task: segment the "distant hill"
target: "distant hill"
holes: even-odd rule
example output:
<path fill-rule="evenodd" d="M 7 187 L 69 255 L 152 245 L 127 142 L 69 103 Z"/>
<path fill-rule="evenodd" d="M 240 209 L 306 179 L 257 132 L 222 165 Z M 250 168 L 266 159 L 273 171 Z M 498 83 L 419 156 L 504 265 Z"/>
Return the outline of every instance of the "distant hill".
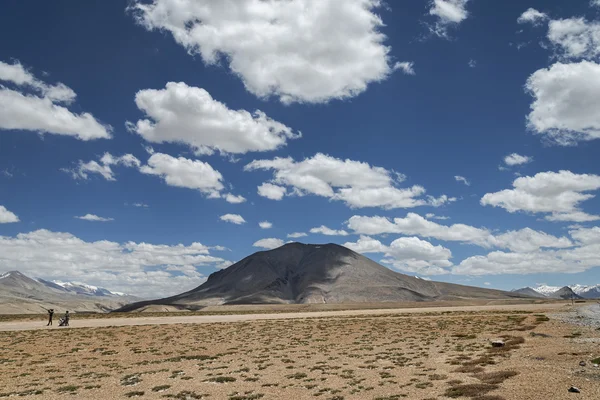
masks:
<path fill-rule="evenodd" d="M 317 245 L 290 243 L 274 250 L 258 252 L 227 268 L 211 274 L 205 283 L 193 290 L 167 298 L 136 303 L 127 306 L 117 311 L 132 311 L 155 305 L 187 307 L 191 309 L 209 305 L 232 304 L 288 304 L 385 302 L 472 299 L 505 299 L 527 297 L 520 294 L 425 280 L 395 272 L 349 249 L 335 244 Z"/>
<path fill-rule="evenodd" d="M 541 285 L 534 288 L 528 287 L 520 289 L 514 290 L 513 293 L 517 293 L 527 295 L 534 297 L 561 299 L 591 299 L 600 298 L 600 285 L 593 286 L 577 285 L 573 285 L 561 287 L 555 286 Z"/>
<path fill-rule="evenodd" d="M 513 293 L 515 293 L 531 297 L 543 298 L 547 298 L 547 296 L 529 287 L 525 287 L 527 288 L 518 289 L 513 291 Z"/>
<path fill-rule="evenodd" d="M 115 293 L 108 290 L 81 283 L 49 281 L 38 278 L 36 279 L 27 276 L 18 271 L 10 271 L 0 274 L 0 314 L 7 313 L 36 313 L 45 312 L 43 308 L 53 308 L 59 311 L 69 310 L 73 312 L 106 312 L 130 303 L 141 299 L 120 293 Z"/>

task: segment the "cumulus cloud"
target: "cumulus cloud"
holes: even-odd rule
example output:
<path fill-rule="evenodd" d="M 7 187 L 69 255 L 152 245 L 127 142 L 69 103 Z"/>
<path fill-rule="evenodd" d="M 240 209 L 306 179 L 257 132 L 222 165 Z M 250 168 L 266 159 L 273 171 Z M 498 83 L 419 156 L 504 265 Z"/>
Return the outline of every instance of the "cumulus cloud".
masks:
<path fill-rule="evenodd" d="M 344 230 L 336 230 L 329 228 L 324 225 L 319 226 L 321 227 L 317 227 L 310 229 L 310 233 L 316 234 L 320 234 L 328 236 L 347 236 L 348 234 L 349 233 Z"/>
<path fill-rule="evenodd" d="M 278 201 L 283 199 L 287 192 L 287 188 L 269 183 L 264 183 L 259 186 L 257 191 L 260 196 L 265 197 L 269 199 Z"/>
<path fill-rule="evenodd" d="M 548 33 L 547 37 L 552 44 L 558 56 L 567 59 L 572 59 L 593 58 L 600 55 L 600 23 L 596 22 L 589 22 L 583 18 L 567 18 L 569 19 L 550 20 L 548 26 Z"/>
<path fill-rule="evenodd" d="M 470 186 L 470 182 L 465 177 L 461 176 L 456 176 L 454 177 L 457 182 L 461 182 L 465 184 L 466 186 Z"/>
<path fill-rule="evenodd" d="M 239 204 L 245 202 L 246 202 L 246 198 L 240 195 L 237 195 L 237 196 L 230 193 L 229 193 L 224 196 L 224 197 L 227 202 L 234 204 Z"/>
<path fill-rule="evenodd" d="M 301 232 L 295 232 L 287 235 L 288 238 L 299 238 L 308 236 L 307 233 Z"/>
<path fill-rule="evenodd" d="M 450 219 L 450 217 L 444 216 L 440 216 L 433 213 L 427 213 L 425 217 L 428 219 L 446 220 Z"/>
<path fill-rule="evenodd" d="M 4 206 L 0 205 L 0 224 L 9 223 L 15 223 L 20 221 L 17 215 L 10 211 Z"/>
<path fill-rule="evenodd" d="M 513 182 L 513 188 L 494 193 L 487 193 L 481 200 L 481 205 L 489 205 L 503 208 L 511 213 L 519 211 L 550 214 L 546 216 L 546 220 L 557 221 L 566 221 L 581 222 L 599 220 L 600 216 L 589 215 L 579 209 L 580 203 L 596 196 L 585 192 L 594 191 L 600 189 L 600 176 L 585 174 L 576 174 L 569 171 L 560 171 L 558 172 L 545 172 L 539 173 L 532 177 L 520 177 Z"/>
<path fill-rule="evenodd" d="M 513 153 L 509 155 L 507 155 L 504 159 L 504 163 L 508 166 L 512 166 L 525 164 L 529 163 L 533 161 L 533 158 L 529 156 L 525 156 L 517 154 L 518 153 Z"/>
<path fill-rule="evenodd" d="M 120 243 L 103 240 L 92 242 L 85 241 L 69 233 L 54 232 L 46 230 L 39 230 L 28 233 L 22 233 L 15 236 L 0 236 L 0 270 L 18 270 L 30 276 L 67 281 L 81 281 L 112 290 L 150 298 L 172 295 L 194 288 L 205 280 L 204 276 L 196 271 L 195 267 L 214 266 L 226 262 L 221 258 L 211 256 L 208 247 L 199 243 L 193 243 L 188 246 L 182 244 L 174 245 L 166 245 L 130 242 Z"/>
<path fill-rule="evenodd" d="M 579 227 L 579 228 L 569 231 L 569 233 L 573 239 L 575 239 L 579 244 L 588 245 L 596 245 L 600 244 L 600 227 L 596 227 L 588 228 Z"/>
<path fill-rule="evenodd" d="M 100 158 L 99 162 L 93 160 L 88 162 L 79 161 L 77 166 L 73 168 L 63 168 L 62 171 L 70 174 L 75 179 L 83 179 L 85 180 L 89 178 L 89 174 L 98 174 L 108 181 L 115 181 L 114 174 L 111 166 L 122 165 L 128 167 L 140 167 L 141 163 L 136 157 L 131 154 L 126 154 L 120 157 L 116 157 L 107 152 Z"/>
<path fill-rule="evenodd" d="M 518 24 L 531 23 L 537 26 L 541 22 L 548 19 L 548 15 L 533 8 L 530 8 L 524 12 L 517 20 Z"/>
<path fill-rule="evenodd" d="M 455 241 L 475 244 L 486 247 L 493 245 L 494 241 L 494 237 L 489 230 L 482 228 L 478 228 L 463 224 L 443 225 L 430 221 L 415 213 L 408 213 L 405 218 L 395 218 L 391 220 L 385 217 L 373 216 L 375 217 L 357 216 L 353 216 L 347 221 L 348 228 L 353 230 L 356 234 L 371 235 L 391 234 L 394 233 L 406 235 L 413 235 L 447 241 Z"/>
<path fill-rule="evenodd" d="M 274 170 L 274 177 L 271 183 L 266 183 L 259 187 L 259 195 L 279 200 L 286 194 L 288 186 L 291 190 L 289 195 L 302 195 L 311 194 L 341 201 L 354 208 L 371 207 L 379 207 L 387 209 L 416 207 L 426 205 L 439 206 L 456 199 L 445 196 L 435 198 L 430 196 L 423 198 L 426 191 L 423 187 L 417 185 L 407 188 L 397 188 L 397 184 L 404 179 L 402 175 L 384 168 L 372 166 L 367 163 L 348 159 L 344 160 L 338 159 L 318 152 L 314 157 L 297 162 L 290 157 L 286 158 L 277 158 L 270 160 L 255 160 L 245 166 L 244 170 L 248 171 L 259 170 Z"/>
<path fill-rule="evenodd" d="M 226 214 L 221 216 L 220 215 L 220 220 L 234 224 L 239 225 L 246 223 L 245 219 L 240 215 L 236 214 Z"/>
<path fill-rule="evenodd" d="M 50 85 L 36 78 L 17 61 L 12 64 L 8 64 L 0 61 L 0 82 L 10 84 L 13 88 L 0 85 L 0 129 L 33 131 L 43 133 L 71 136 L 84 141 L 111 137 L 111 127 L 100 123 L 89 113 L 74 114 L 65 106 L 74 102 L 76 95 L 72 89 L 61 83 Z"/>
<path fill-rule="evenodd" d="M 82 220 L 97 222 L 105 222 L 114 221 L 114 218 L 110 218 L 102 217 L 92 214 L 87 213 L 89 214 L 87 214 L 83 216 L 75 216 L 74 218 Z"/>
<path fill-rule="evenodd" d="M 270 250 L 273 249 L 283 246 L 284 244 L 283 240 L 275 238 L 266 238 L 259 240 L 254 243 L 253 246 Z"/>
<path fill-rule="evenodd" d="M 259 227 L 262 229 L 268 229 L 272 228 L 273 224 L 271 222 L 267 221 L 262 221 L 260 222 L 259 223 Z"/>
<path fill-rule="evenodd" d="M 180 157 L 176 158 L 166 154 L 160 153 L 154 153 L 150 157 L 146 165 L 141 166 L 139 170 L 144 174 L 160 176 L 168 186 L 172 186 L 193 189 L 197 190 L 211 198 L 220 198 L 220 192 L 224 189 L 222 175 L 209 164 L 198 160 L 193 160 Z"/>
<path fill-rule="evenodd" d="M 138 121 L 134 124 L 127 122 L 128 129 L 138 134 L 148 141 L 155 143 L 173 142 L 187 144 L 198 154 L 211 154 L 215 151 L 226 154 L 242 154 L 252 151 L 265 151 L 274 150 L 285 145 L 288 140 L 301 137 L 301 133 L 294 133 L 291 128 L 268 117 L 264 112 L 257 110 L 252 114 L 244 110 L 232 110 L 222 103 L 212 98 L 206 90 L 181 83 L 169 82 L 164 89 L 159 90 L 147 89 L 139 91 L 135 98 L 136 105 L 149 117 Z"/>
<path fill-rule="evenodd" d="M 146 29 L 170 32 L 175 40 L 192 55 L 199 54 L 206 65 L 228 65 L 231 71 L 242 80 L 248 91 L 261 98 L 276 96 L 284 103 L 300 102 L 319 103 L 356 96 L 365 90 L 369 84 L 386 79 L 393 70 L 389 47 L 384 44 L 386 37 L 378 30 L 384 23 L 375 11 L 383 3 L 378 0 L 318 0 L 273 1 L 245 0 L 230 2 L 214 1 L 200 4 L 194 0 L 156 0 L 149 4 L 136 0 L 129 8 L 138 23 Z"/>
<path fill-rule="evenodd" d="M 555 250 L 540 250 L 532 252 L 509 252 L 495 251 L 483 256 L 477 256 L 469 257 L 453 268 L 453 273 L 467 275 L 525 274 L 576 273 L 583 272 L 592 268 L 600 266 L 600 244 L 590 244 L 571 248 Z"/>
<path fill-rule="evenodd" d="M 496 236 L 494 243 L 496 247 L 507 248 L 513 251 L 521 253 L 537 251 L 542 248 L 566 248 L 573 247 L 573 242 L 569 239 L 565 237 L 556 237 L 546 233 L 533 230 L 528 227 L 518 231 L 509 231 L 500 235 Z"/>
<path fill-rule="evenodd" d="M 416 75 L 416 73 L 414 69 L 414 62 L 396 62 L 394 66 L 394 70 L 400 70 L 404 72 L 405 74 L 410 75 Z"/>
<path fill-rule="evenodd" d="M 430 3 L 429 14 L 436 18 L 436 23 L 429 25 L 430 32 L 437 36 L 447 38 L 449 28 L 456 27 L 466 19 L 468 18 L 469 14 L 466 7 L 469 0 L 432 0 Z"/>
<path fill-rule="evenodd" d="M 361 235 L 359 239 L 355 242 L 347 242 L 342 245 L 356 252 L 361 254 L 376 253 L 385 253 L 388 247 L 386 246 L 378 240 L 365 235 Z"/>
<path fill-rule="evenodd" d="M 393 241 L 387 249 L 383 262 L 403 271 L 425 275 L 440 275 L 450 273 L 446 268 L 451 267 L 452 263 L 448 260 L 452 257 L 451 251 L 443 246 L 435 246 L 428 242 L 415 237 L 403 237 Z"/>
<path fill-rule="evenodd" d="M 383 253 L 385 258 L 380 262 L 390 265 L 395 268 L 405 272 L 416 273 L 426 275 L 437 275 L 450 273 L 448 269 L 452 264 L 449 260 L 452 256 L 451 251 L 441 246 L 435 246 L 428 242 L 415 237 L 404 237 L 394 240 L 388 247 L 379 241 L 367 236 L 361 236 L 356 243 L 348 242 L 343 245 L 361 254 L 374 253 Z"/>
<path fill-rule="evenodd" d="M 571 145 L 583 140 L 591 140 L 600 138 L 600 97 L 596 95 L 600 90 L 600 65 L 594 62 L 586 61 L 569 64 L 557 63 L 548 68 L 539 70 L 530 76 L 526 84 L 526 89 L 534 99 L 527 121 L 528 128 L 535 133 L 542 135 L 549 140 L 560 145 Z"/>

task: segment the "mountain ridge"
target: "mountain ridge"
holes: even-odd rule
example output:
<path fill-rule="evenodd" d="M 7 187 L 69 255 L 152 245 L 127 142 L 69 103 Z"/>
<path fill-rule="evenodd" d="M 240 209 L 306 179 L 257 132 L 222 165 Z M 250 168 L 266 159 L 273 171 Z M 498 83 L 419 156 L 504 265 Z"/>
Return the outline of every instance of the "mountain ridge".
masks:
<path fill-rule="evenodd" d="M 586 285 L 574 284 L 561 287 L 557 286 L 539 285 L 536 287 L 529 287 L 513 290 L 513 292 L 522 294 L 535 292 L 534 293 L 546 298 L 558 298 L 571 299 L 571 295 L 575 299 L 595 299 L 600 298 L 600 285 Z"/>
<path fill-rule="evenodd" d="M 424 301 L 470 298 L 506 299 L 525 297 L 518 294 L 496 290 L 472 287 L 432 281 L 401 274 L 383 266 L 368 258 L 338 244 L 305 244 L 294 242 L 282 246 L 276 249 L 257 252 L 226 268 L 210 275 L 202 285 L 185 293 L 165 298 L 131 304 L 117 311 L 130 311 L 153 305 L 169 305 L 183 307 L 197 307 L 227 304 L 286 304 Z"/>
<path fill-rule="evenodd" d="M 44 309 L 53 308 L 57 310 L 70 310 L 74 312 L 106 312 L 123 306 L 129 303 L 141 300 L 136 297 L 112 292 L 106 289 L 81 283 L 63 282 L 58 283 L 38 278 L 32 278 L 18 271 L 8 271 L 0 274 L 0 313 L 34 313 L 45 312 Z"/>

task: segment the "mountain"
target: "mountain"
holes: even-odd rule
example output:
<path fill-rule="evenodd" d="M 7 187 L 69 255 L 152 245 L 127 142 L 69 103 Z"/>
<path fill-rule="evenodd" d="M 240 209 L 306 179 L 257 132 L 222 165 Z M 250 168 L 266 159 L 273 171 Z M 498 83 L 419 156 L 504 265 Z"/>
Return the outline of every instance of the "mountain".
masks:
<path fill-rule="evenodd" d="M 526 288 L 519 289 L 511 291 L 514 293 L 520 294 L 525 296 L 541 298 L 546 298 L 547 296 L 541 293 L 530 287 L 526 287 Z"/>
<path fill-rule="evenodd" d="M 540 297 L 560 299 L 586 299 L 600 298 L 600 285 L 593 286 L 577 285 L 573 285 L 561 287 L 555 286 L 541 285 L 534 288 L 527 287 L 521 289 L 513 290 L 513 293 L 517 293 L 527 295 L 534 297 Z"/>
<path fill-rule="evenodd" d="M 132 311 L 155 305 L 186 307 L 191 309 L 209 305 L 232 304 L 279 304 L 339 303 L 422 301 L 483 298 L 488 299 L 504 299 L 525 297 L 515 293 L 430 281 L 397 273 L 349 249 L 335 244 L 313 245 L 290 243 L 273 250 L 258 252 L 227 268 L 211 274 L 205 283 L 191 291 L 167 298 L 131 304 L 117 311 Z"/>
<path fill-rule="evenodd" d="M 111 296 L 114 297 L 125 297 L 129 295 L 123 293 L 110 291 L 107 289 L 90 285 L 84 283 L 76 282 L 63 282 L 55 280 L 53 281 L 47 281 L 40 278 L 36 278 L 37 281 L 49 287 L 54 288 L 61 289 L 67 292 L 81 295 L 101 297 Z"/>
<path fill-rule="evenodd" d="M 575 285 L 569 286 L 573 291 L 580 296 L 587 299 L 596 299 L 600 298 L 600 285 L 589 286 L 583 285 Z"/>
<path fill-rule="evenodd" d="M 548 295 L 548 297 L 552 298 L 569 300 L 574 299 L 582 299 L 582 297 L 576 294 L 570 287 L 566 286 L 565 286 L 553 293 Z"/>
<path fill-rule="evenodd" d="M 140 299 L 135 297 L 109 291 L 109 290 L 80 283 L 53 282 L 41 279 L 34 279 L 23 274 L 18 271 L 11 271 L 0 274 L 0 314 L 9 313 L 36 313 L 45 312 L 43 308 L 54 308 L 58 310 L 70 310 L 74 312 L 106 312 Z"/>

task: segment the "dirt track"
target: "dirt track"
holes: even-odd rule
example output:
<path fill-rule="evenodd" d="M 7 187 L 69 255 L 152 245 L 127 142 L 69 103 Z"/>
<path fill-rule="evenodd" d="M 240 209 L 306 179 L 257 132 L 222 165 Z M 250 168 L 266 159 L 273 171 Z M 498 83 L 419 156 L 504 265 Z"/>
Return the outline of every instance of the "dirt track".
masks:
<path fill-rule="evenodd" d="M 221 323 L 261 320 L 274 320 L 330 317 L 390 315 L 424 313 L 493 311 L 498 310 L 509 311 L 513 310 L 530 311 L 556 311 L 565 308 L 565 304 L 559 303 L 552 304 L 524 304 L 480 306 L 438 307 L 356 310 L 308 312 L 298 312 L 267 314 L 214 315 L 200 316 L 191 316 L 179 315 L 175 316 L 122 318 L 89 319 L 77 320 L 76 315 L 72 318 L 70 328 L 85 328 L 123 326 L 154 325 L 186 324 Z M 51 329 L 69 329 L 67 328 L 59 328 L 57 319 L 53 327 L 46 327 L 44 319 L 39 321 L 13 321 L 0 323 L 0 331 L 44 330 Z"/>

